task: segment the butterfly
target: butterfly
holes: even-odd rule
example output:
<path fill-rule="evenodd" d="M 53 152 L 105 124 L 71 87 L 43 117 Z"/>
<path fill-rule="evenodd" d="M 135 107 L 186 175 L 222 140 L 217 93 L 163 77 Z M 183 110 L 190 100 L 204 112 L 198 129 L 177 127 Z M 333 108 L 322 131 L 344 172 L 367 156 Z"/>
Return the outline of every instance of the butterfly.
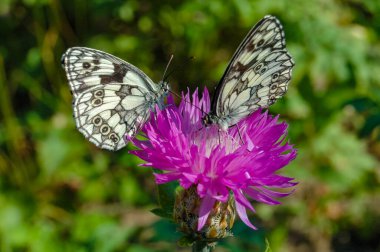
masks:
<path fill-rule="evenodd" d="M 71 47 L 62 56 L 61 63 L 66 73 L 73 97 L 73 105 L 74 117 L 77 129 L 91 142 L 101 148 L 115 151 L 125 146 L 127 142 L 126 138 L 133 138 L 139 130 L 149 118 L 156 105 L 162 109 L 164 105 L 164 99 L 169 91 L 169 84 L 165 81 L 161 81 L 157 84 L 152 81 L 148 76 L 135 66 L 107 53 L 94 49 L 82 47 Z"/>
<path fill-rule="evenodd" d="M 217 124 L 221 130 L 227 131 L 229 127 L 235 125 L 241 120 L 260 108 L 267 108 L 286 93 L 290 79 L 294 62 L 291 56 L 286 49 L 285 44 L 285 35 L 280 21 L 275 16 L 266 16 L 251 29 L 234 54 L 224 74 L 216 88 L 211 104 L 211 111 L 203 117 L 203 124 L 206 126 Z"/>

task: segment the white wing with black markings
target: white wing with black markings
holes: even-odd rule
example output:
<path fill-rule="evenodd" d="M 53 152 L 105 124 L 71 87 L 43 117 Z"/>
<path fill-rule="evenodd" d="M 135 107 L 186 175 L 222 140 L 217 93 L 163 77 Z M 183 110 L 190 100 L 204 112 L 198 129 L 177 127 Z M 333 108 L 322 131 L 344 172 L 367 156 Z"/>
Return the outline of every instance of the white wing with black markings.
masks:
<path fill-rule="evenodd" d="M 73 104 L 74 116 L 78 130 L 90 141 L 100 148 L 111 150 L 118 150 L 126 145 L 125 136 L 129 137 L 134 137 L 137 132 L 149 118 L 151 110 L 158 104 L 161 108 L 163 105 L 163 98 L 168 92 L 168 85 L 165 81 L 155 84 L 149 77 L 136 67 L 110 54 L 98 50 L 81 47 L 74 47 L 67 50 L 62 57 L 62 64 L 66 72 L 70 87 L 74 97 Z"/>
<path fill-rule="evenodd" d="M 206 125 L 215 123 L 225 130 L 229 127 L 235 124 L 259 108 L 265 108 L 273 104 L 275 101 L 283 96 L 287 90 L 294 64 L 293 60 L 285 46 L 285 38 L 283 29 L 281 24 L 277 18 L 273 16 L 266 16 L 253 27 L 238 48 L 231 60 L 222 78 L 217 87 L 212 101 L 210 114 L 206 116 L 205 121 Z"/>

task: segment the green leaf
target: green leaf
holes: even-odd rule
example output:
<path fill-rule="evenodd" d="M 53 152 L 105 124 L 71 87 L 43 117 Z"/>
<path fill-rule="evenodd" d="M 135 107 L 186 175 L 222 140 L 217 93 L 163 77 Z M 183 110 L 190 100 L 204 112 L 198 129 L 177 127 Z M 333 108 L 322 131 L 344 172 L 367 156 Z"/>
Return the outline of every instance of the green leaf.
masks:
<path fill-rule="evenodd" d="M 266 247 L 265 252 L 272 252 L 272 248 L 271 250 L 270 245 L 268 239 L 265 239 Z"/>
<path fill-rule="evenodd" d="M 178 182 L 169 182 L 171 183 L 162 184 L 158 185 L 158 194 L 159 204 L 162 209 L 165 213 L 170 213 L 170 215 L 172 215 L 175 199 L 175 191 L 178 186 Z"/>
<path fill-rule="evenodd" d="M 173 216 L 173 212 L 171 211 L 165 211 L 164 209 L 160 208 L 154 208 L 156 209 L 152 209 L 151 212 L 156 215 L 160 217 L 165 218 L 172 219 Z"/>

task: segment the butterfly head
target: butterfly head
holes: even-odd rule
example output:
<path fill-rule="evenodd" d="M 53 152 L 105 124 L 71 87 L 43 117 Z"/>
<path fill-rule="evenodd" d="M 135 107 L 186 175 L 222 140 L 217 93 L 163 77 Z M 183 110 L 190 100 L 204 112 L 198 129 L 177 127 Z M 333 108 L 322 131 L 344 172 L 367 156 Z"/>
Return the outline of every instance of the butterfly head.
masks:
<path fill-rule="evenodd" d="M 207 127 L 213 124 L 214 123 L 215 123 L 214 119 L 215 119 L 211 114 L 207 114 L 202 118 L 202 122 L 205 127 Z"/>
<path fill-rule="evenodd" d="M 163 96 L 167 96 L 170 90 L 170 87 L 168 82 L 163 80 L 158 83 L 160 91 L 160 94 Z"/>

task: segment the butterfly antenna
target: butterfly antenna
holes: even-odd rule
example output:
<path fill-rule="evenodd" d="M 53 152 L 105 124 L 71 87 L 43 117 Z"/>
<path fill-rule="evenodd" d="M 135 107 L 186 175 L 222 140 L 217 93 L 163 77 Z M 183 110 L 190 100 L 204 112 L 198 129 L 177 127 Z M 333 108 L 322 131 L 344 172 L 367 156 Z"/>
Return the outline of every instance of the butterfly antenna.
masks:
<path fill-rule="evenodd" d="M 166 67 L 163 75 L 163 79 L 164 81 L 176 70 L 175 68 L 173 69 L 166 75 L 166 73 L 171 62 L 174 56 L 172 53 L 168 63 Z M 168 91 L 180 99 L 182 99 L 182 97 L 178 94 L 171 90 Z M 201 111 L 202 115 L 205 114 L 207 114 L 202 110 L 204 109 L 197 106 L 193 105 L 193 106 Z M 196 57 L 191 57 L 187 60 L 192 60 Z M 185 102 L 191 103 L 189 102 L 185 100 Z"/>
<path fill-rule="evenodd" d="M 161 79 L 165 80 L 169 75 L 169 73 L 166 77 L 166 73 L 171 62 L 174 56 L 172 53 L 171 55 L 167 65 L 166 66 L 163 76 L 163 78 Z"/>
<path fill-rule="evenodd" d="M 166 76 L 164 74 L 164 79 L 162 80 L 165 80 L 175 71 L 180 67 L 178 66 L 174 67 Z M 195 58 L 196 57 L 192 56 L 188 58 L 185 62 L 186 63 L 187 63 Z M 165 72 L 166 74 L 166 69 Z"/>

